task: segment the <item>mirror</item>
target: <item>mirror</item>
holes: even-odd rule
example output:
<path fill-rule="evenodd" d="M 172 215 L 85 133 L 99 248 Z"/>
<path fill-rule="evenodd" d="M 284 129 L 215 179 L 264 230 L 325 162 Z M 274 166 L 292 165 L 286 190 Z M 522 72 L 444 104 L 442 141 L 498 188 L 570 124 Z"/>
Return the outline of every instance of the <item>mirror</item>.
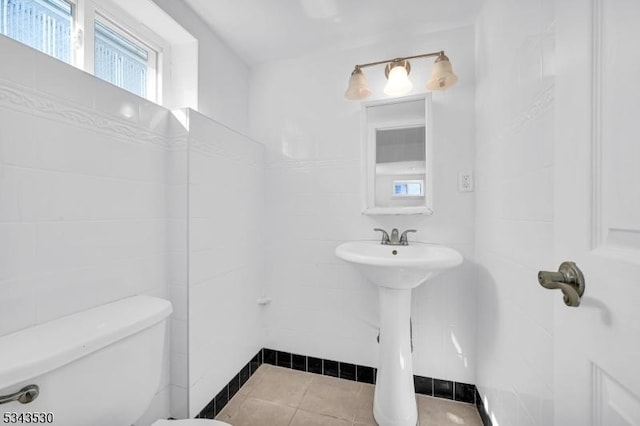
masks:
<path fill-rule="evenodd" d="M 432 214 L 431 148 L 430 139 L 429 112 L 431 99 L 430 94 L 381 101 L 371 102 L 364 104 L 363 178 L 364 186 L 364 214 Z"/>

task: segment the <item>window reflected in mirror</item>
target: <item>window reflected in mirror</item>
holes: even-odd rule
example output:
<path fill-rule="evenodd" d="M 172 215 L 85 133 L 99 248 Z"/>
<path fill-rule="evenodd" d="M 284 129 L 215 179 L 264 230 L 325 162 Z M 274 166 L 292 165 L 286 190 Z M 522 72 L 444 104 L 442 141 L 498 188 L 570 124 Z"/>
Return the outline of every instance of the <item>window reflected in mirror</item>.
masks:
<path fill-rule="evenodd" d="M 364 108 L 365 128 L 366 135 L 363 148 L 365 195 L 364 214 L 431 214 L 432 187 L 430 161 L 429 121 L 430 95 L 424 95 L 367 103 Z"/>
<path fill-rule="evenodd" d="M 382 207 L 393 206 L 421 206 L 424 202 L 425 164 L 426 152 L 425 126 L 405 127 L 390 129 L 376 129 L 376 156 L 375 185 L 376 189 L 375 204 Z"/>

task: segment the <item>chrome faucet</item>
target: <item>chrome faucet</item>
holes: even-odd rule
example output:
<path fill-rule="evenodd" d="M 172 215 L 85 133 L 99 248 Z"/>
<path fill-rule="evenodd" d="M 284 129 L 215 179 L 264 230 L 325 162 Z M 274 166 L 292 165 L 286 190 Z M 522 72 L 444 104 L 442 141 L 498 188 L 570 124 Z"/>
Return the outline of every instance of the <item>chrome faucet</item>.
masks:
<path fill-rule="evenodd" d="M 408 229 L 403 232 L 400 237 L 399 242 L 400 245 L 408 245 L 408 241 L 407 234 L 410 233 L 415 233 L 418 231 L 414 229 Z"/>
<path fill-rule="evenodd" d="M 384 230 L 380 228 L 374 228 L 374 230 L 382 233 L 381 245 L 409 245 L 408 241 L 407 234 L 411 232 L 418 232 L 414 229 L 405 230 L 399 237 L 399 232 L 397 228 L 393 228 L 391 232 L 391 236 Z"/>
<path fill-rule="evenodd" d="M 390 244 L 390 241 L 388 233 L 383 229 L 379 228 L 374 228 L 374 231 L 377 231 L 382 233 L 382 237 L 381 242 L 382 245 L 386 245 Z"/>
<path fill-rule="evenodd" d="M 389 244 L 392 245 L 399 245 L 399 232 L 397 228 L 393 228 L 391 232 Z"/>

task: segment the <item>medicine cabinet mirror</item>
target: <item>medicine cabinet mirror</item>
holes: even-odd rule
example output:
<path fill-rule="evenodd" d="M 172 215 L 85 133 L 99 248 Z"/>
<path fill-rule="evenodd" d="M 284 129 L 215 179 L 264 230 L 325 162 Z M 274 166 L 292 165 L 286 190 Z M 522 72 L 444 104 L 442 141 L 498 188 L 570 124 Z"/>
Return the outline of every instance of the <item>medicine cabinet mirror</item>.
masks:
<path fill-rule="evenodd" d="M 363 103 L 363 151 L 364 214 L 372 215 L 379 214 L 432 214 L 433 187 L 432 182 L 430 122 L 431 94 L 396 99 Z"/>

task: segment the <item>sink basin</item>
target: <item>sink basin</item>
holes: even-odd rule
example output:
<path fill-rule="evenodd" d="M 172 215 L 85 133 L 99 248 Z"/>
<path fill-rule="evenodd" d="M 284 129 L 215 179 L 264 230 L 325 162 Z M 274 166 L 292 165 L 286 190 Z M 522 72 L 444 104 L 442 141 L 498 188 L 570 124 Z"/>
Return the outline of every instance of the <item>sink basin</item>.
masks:
<path fill-rule="evenodd" d="M 366 278 L 378 287 L 380 319 L 378 371 L 374 397 L 373 414 L 379 426 L 415 426 L 417 422 L 417 410 L 412 369 L 412 355 L 410 317 L 412 289 L 445 270 L 461 264 L 463 260 L 462 255 L 454 249 L 440 245 L 411 242 L 409 246 L 384 245 L 374 241 L 354 241 L 339 245 L 335 251 L 336 256 L 354 265 L 364 274 Z"/>
<path fill-rule="evenodd" d="M 454 249 L 441 245 L 412 242 L 407 246 L 383 245 L 378 241 L 354 241 L 341 244 L 335 251 L 336 256 L 357 266 L 370 282 L 382 287 L 401 289 L 407 289 L 416 287 L 444 270 L 460 265 L 463 260 L 462 255 Z"/>

